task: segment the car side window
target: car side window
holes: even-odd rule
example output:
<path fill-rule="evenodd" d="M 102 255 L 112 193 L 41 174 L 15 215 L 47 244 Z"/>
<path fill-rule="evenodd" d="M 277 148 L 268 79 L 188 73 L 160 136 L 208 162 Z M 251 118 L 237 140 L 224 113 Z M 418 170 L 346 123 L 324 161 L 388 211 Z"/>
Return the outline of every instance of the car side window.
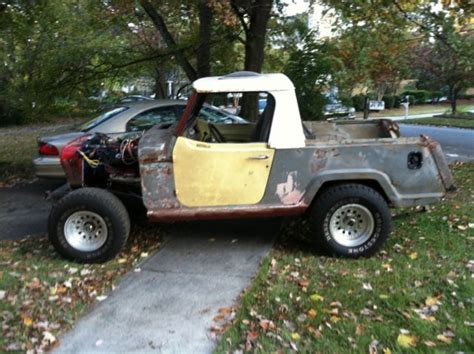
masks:
<path fill-rule="evenodd" d="M 137 115 L 128 121 L 126 128 L 127 131 L 140 131 L 147 130 L 153 127 L 154 125 L 162 123 L 173 123 L 178 120 L 178 116 L 176 111 L 174 107 L 162 107 L 148 110 Z"/>

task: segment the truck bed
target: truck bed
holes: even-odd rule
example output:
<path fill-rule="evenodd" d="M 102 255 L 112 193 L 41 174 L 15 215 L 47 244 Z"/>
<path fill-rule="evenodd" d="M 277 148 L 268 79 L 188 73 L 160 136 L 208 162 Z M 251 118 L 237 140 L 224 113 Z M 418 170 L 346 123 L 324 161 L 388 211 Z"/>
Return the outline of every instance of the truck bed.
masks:
<path fill-rule="evenodd" d="M 311 121 L 304 122 L 304 124 L 311 134 L 307 139 L 305 144 L 310 145 L 314 143 L 324 141 L 336 141 L 351 140 L 368 139 L 391 138 L 398 138 L 400 135 L 398 125 L 390 120 L 383 119 L 379 120 L 370 120 L 329 122 Z"/>

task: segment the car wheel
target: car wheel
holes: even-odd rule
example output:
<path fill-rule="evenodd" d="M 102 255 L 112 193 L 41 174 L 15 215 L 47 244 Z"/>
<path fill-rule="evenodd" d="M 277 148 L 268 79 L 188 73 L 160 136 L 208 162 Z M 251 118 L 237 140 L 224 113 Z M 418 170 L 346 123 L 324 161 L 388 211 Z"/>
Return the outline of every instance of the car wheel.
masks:
<path fill-rule="evenodd" d="M 63 257 L 80 262 L 91 263 L 104 262 L 113 258 L 119 253 L 125 244 L 130 231 L 130 220 L 126 208 L 118 198 L 110 192 L 96 188 L 81 188 L 70 193 L 61 199 L 53 207 L 49 216 L 48 225 L 49 238 L 54 247 Z"/>
<path fill-rule="evenodd" d="M 356 184 L 343 184 L 327 188 L 316 200 L 311 210 L 309 223 L 316 242 L 328 252 L 334 255 L 356 258 L 362 256 L 371 256 L 381 248 L 389 236 L 391 225 L 391 217 L 389 208 L 383 197 L 375 190 L 364 185 Z"/>

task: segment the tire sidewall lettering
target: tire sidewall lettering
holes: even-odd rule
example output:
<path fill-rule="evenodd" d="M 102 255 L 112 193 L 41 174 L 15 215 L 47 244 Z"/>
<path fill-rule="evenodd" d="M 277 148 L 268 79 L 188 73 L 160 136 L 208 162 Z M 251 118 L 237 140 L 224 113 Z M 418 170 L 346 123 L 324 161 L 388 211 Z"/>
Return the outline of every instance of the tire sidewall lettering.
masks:
<path fill-rule="evenodd" d="M 336 201 L 327 211 L 324 217 L 323 224 L 323 232 L 325 240 L 333 247 L 346 254 L 351 255 L 357 255 L 366 252 L 376 245 L 381 235 L 383 224 L 383 220 L 382 216 L 375 206 L 368 200 L 357 197 L 349 197 Z M 364 206 L 369 209 L 374 219 L 374 230 L 370 238 L 364 243 L 355 247 L 349 247 L 343 246 L 334 240 L 329 229 L 329 222 L 331 217 L 337 209 L 346 204 L 359 204 Z"/>

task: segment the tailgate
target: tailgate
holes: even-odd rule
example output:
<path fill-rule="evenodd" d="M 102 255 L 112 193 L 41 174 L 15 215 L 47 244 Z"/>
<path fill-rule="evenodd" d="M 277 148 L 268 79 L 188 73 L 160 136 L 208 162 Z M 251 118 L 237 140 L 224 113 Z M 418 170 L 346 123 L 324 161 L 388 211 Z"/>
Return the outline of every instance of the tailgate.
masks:
<path fill-rule="evenodd" d="M 423 142 L 427 147 L 431 153 L 436 164 L 438 169 L 439 176 L 447 192 L 448 191 L 453 191 L 457 189 L 454 184 L 454 180 L 453 178 L 447 162 L 444 154 L 439 143 L 433 140 L 427 136 L 422 134 L 421 138 Z"/>

